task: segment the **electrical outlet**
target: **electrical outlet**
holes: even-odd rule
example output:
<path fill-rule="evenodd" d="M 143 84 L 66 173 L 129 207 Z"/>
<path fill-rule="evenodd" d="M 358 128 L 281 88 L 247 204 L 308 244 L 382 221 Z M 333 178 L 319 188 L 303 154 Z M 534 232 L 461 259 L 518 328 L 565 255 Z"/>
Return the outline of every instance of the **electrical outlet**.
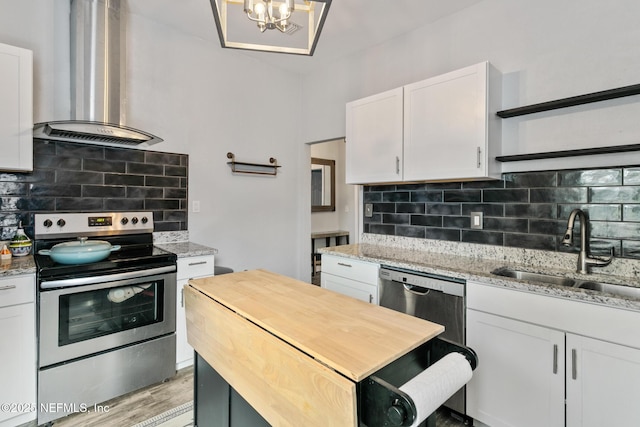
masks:
<path fill-rule="evenodd" d="M 472 212 L 470 213 L 471 217 L 471 229 L 483 229 L 483 212 Z"/>
<path fill-rule="evenodd" d="M 197 213 L 200 212 L 200 201 L 193 201 L 192 204 L 192 211 L 193 213 Z"/>
<path fill-rule="evenodd" d="M 367 203 L 369 204 L 365 204 L 365 209 L 364 216 L 369 218 L 373 216 L 373 204 Z"/>

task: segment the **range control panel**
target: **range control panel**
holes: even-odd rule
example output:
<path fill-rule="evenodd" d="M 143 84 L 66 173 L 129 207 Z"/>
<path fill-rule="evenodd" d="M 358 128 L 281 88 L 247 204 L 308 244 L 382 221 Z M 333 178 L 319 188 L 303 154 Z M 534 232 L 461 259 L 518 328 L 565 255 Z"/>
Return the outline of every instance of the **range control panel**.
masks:
<path fill-rule="evenodd" d="M 112 226 L 113 224 L 113 217 L 111 216 L 104 216 L 94 217 L 92 216 L 88 218 L 88 226 L 91 227 L 103 227 Z"/>
<path fill-rule="evenodd" d="M 152 212 L 114 212 L 110 213 L 58 213 L 34 214 L 35 226 L 35 239 L 85 236 L 98 235 L 151 233 L 154 229 Z"/>

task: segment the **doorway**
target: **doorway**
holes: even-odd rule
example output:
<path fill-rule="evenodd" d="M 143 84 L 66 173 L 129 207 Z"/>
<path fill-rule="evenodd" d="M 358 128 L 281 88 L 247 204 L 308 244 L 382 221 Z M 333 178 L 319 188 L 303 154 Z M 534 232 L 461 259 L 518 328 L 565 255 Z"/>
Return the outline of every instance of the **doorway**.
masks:
<path fill-rule="evenodd" d="M 348 232 L 348 243 L 357 243 L 359 239 L 358 201 L 359 186 L 345 184 L 345 138 L 339 138 L 310 144 L 310 155 L 309 162 L 311 175 L 312 165 L 312 159 L 323 159 L 329 161 L 334 166 L 335 182 L 335 209 L 309 209 L 312 236 L 332 232 Z M 312 251 L 311 255 L 312 269 L 311 282 L 320 286 L 321 274 L 321 264 L 319 255 L 314 255 L 318 249 L 327 246 L 327 238 L 312 239 Z M 337 243 L 335 238 L 331 238 L 328 245 L 344 244 L 345 238 L 339 239 Z"/>

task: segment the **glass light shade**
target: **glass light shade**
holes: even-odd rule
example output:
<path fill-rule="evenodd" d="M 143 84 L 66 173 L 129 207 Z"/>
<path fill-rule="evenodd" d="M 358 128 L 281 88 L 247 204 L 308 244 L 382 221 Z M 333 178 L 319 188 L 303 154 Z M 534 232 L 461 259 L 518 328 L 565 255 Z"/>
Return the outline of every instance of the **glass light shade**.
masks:
<path fill-rule="evenodd" d="M 289 9 L 286 3 L 281 3 L 279 7 L 280 17 L 281 18 L 285 16 L 289 13 Z"/>
<path fill-rule="evenodd" d="M 265 9 L 265 4 L 259 1 L 259 2 L 255 4 L 254 9 L 256 15 L 260 16 L 264 15 L 266 8 Z"/>

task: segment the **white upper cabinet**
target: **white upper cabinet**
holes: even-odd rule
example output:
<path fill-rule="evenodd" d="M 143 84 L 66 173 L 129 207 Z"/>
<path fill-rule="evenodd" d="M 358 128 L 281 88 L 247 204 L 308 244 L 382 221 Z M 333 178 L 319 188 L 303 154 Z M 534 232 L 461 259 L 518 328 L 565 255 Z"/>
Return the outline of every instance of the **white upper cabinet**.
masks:
<path fill-rule="evenodd" d="M 4 44 L 0 44 L 0 95 L 0 147 L 0 170 L 7 171 L 31 171 L 33 167 L 33 139 L 32 135 L 33 125 L 33 68 L 32 51 Z"/>
<path fill-rule="evenodd" d="M 393 182 L 402 180 L 403 142 L 403 88 L 398 88 L 348 103 L 346 107 L 346 184 L 361 183 Z"/>
<path fill-rule="evenodd" d="M 501 103 L 501 75 L 490 63 L 484 62 L 347 104 L 346 129 L 347 141 L 347 183 L 356 184 L 450 180 L 475 180 L 501 177 L 500 165 L 494 158 L 501 153 L 501 124 L 495 114 Z M 398 124 L 398 116 L 403 124 Z"/>
<path fill-rule="evenodd" d="M 416 181 L 436 179 L 469 179 L 500 178 L 500 167 L 494 157 L 500 153 L 501 146 L 500 129 L 501 124 L 495 114 L 501 101 L 501 81 L 499 73 L 487 62 L 478 64 L 409 85 L 404 87 L 404 181 Z"/>

